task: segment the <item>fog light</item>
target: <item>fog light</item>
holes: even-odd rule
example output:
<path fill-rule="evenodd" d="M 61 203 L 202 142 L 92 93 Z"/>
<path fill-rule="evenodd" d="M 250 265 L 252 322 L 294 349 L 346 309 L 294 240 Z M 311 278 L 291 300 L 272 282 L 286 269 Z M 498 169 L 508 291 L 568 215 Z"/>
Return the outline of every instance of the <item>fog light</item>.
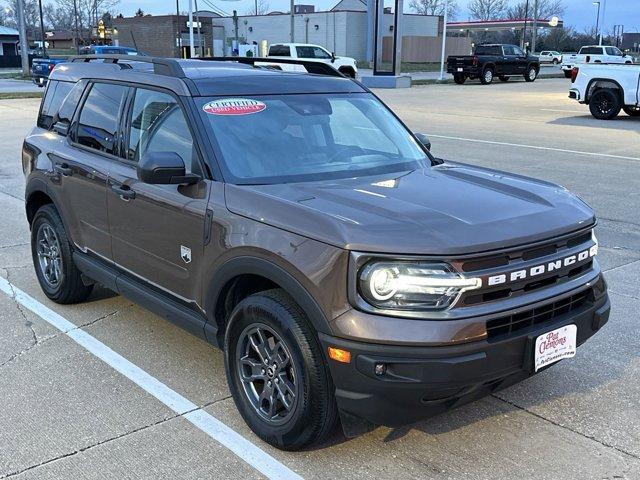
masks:
<path fill-rule="evenodd" d="M 375 365 L 374 370 L 375 375 L 380 376 L 384 375 L 386 372 L 386 365 L 382 363 L 379 363 Z"/>

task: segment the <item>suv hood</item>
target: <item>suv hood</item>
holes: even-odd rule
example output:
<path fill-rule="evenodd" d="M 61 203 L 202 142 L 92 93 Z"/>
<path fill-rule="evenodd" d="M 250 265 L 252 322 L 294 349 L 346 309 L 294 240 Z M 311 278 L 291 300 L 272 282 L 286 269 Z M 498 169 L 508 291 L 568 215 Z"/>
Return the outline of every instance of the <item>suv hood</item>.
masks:
<path fill-rule="evenodd" d="M 596 222 L 593 211 L 583 202 L 560 186 L 512 174 L 460 164 L 447 163 L 406 173 L 328 181 L 267 185 L 225 185 L 227 208 L 237 214 L 320 241 L 346 249 L 382 253 L 450 255 L 468 254 L 521 245 L 550 238 L 583 228 Z"/>

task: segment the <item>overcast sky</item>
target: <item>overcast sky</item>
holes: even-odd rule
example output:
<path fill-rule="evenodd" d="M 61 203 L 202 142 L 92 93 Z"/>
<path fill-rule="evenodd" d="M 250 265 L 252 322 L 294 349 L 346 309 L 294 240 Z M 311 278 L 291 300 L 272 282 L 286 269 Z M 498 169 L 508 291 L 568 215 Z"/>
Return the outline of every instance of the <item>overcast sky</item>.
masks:
<path fill-rule="evenodd" d="M 625 31 L 640 31 L 640 0 L 602 0 L 606 5 L 604 22 L 606 30 L 612 30 L 615 24 L 625 25 Z M 593 4 L 593 0 L 564 0 L 566 7 L 566 12 L 563 19 L 566 25 L 570 25 L 581 31 L 595 25 L 596 8 Z M 169 0 L 121 0 L 118 10 L 126 16 L 132 15 L 138 8 L 142 8 L 146 13 L 157 14 L 166 14 L 175 11 L 175 1 Z M 224 11 L 230 12 L 235 9 L 240 14 L 246 14 L 253 4 L 253 0 L 218 1 L 210 0 L 198 0 L 198 8 L 203 9 L 211 9 L 206 5 L 208 1 Z M 296 2 L 314 4 L 317 10 L 328 10 L 339 0 L 296 0 Z M 267 0 L 270 10 L 289 11 L 289 0 Z M 467 20 L 466 6 L 469 0 L 456 0 L 461 10 L 458 20 Z M 179 0 L 181 10 L 187 10 L 188 0 Z M 392 4 L 393 0 L 385 0 L 385 4 Z M 407 7 L 410 0 L 405 0 Z M 514 4 L 517 0 L 511 0 Z"/>

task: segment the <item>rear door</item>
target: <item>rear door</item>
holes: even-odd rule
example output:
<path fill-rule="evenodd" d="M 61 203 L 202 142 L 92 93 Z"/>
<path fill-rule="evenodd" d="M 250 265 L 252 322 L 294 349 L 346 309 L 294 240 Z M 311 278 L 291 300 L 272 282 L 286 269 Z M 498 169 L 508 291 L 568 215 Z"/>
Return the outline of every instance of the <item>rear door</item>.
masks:
<path fill-rule="evenodd" d="M 179 154 L 185 162 L 187 172 L 205 176 L 202 158 L 189 125 L 188 116 L 179 99 L 168 92 L 136 87 L 131 93 L 124 118 L 123 158 L 113 162 L 108 182 L 108 207 L 114 260 L 117 265 L 151 285 L 171 293 L 185 303 L 199 302 L 198 273 L 202 265 L 208 199 L 212 181 L 205 179 L 194 185 L 152 185 L 139 181 L 136 168 L 139 161 L 146 152 L 174 152 Z"/>
<path fill-rule="evenodd" d="M 127 90 L 126 87 L 116 86 L 109 84 L 97 84 L 87 86 L 85 82 L 78 82 L 63 101 L 57 118 L 59 122 L 69 121 L 70 125 L 67 137 L 63 137 L 56 146 L 48 155 L 53 165 L 55 176 L 52 180 L 52 189 L 60 200 L 59 205 L 67 222 L 73 242 L 83 251 L 90 251 L 106 259 L 111 259 L 111 245 L 108 225 L 106 195 L 106 182 L 108 174 L 109 158 L 114 156 L 117 143 L 116 135 L 118 114 Z M 81 106 L 75 109 L 80 100 Z"/>

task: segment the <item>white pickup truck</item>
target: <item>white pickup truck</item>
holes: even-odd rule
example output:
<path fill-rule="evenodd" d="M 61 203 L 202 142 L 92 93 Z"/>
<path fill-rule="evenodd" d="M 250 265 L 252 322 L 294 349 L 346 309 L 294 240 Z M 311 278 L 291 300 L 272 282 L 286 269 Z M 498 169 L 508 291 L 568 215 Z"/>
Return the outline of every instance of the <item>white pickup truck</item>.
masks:
<path fill-rule="evenodd" d="M 633 58 L 625 54 L 616 47 L 612 46 L 591 45 L 581 47 L 578 54 L 564 55 L 561 68 L 567 78 L 571 78 L 571 71 L 574 66 L 589 63 L 604 63 L 629 64 L 633 64 Z"/>
<path fill-rule="evenodd" d="M 572 85 L 569 92 L 569 97 L 589 106 L 590 111 L 595 118 L 608 120 L 616 117 L 622 108 L 629 116 L 640 117 L 640 65 L 587 64 L 573 67 L 571 77 Z"/>
<path fill-rule="evenodd" d="M 269 46 L 268 57 L 288 59 L 306 59 L 323 62 L 332 66 L 343 74 L 352 78 L 356 78 L 357 70 L 356 62 L 353 58 L 336 56 L 335 54 L 330 52 L 323 47 L 311 44 L 289 43 L 278 43 Z"/>

